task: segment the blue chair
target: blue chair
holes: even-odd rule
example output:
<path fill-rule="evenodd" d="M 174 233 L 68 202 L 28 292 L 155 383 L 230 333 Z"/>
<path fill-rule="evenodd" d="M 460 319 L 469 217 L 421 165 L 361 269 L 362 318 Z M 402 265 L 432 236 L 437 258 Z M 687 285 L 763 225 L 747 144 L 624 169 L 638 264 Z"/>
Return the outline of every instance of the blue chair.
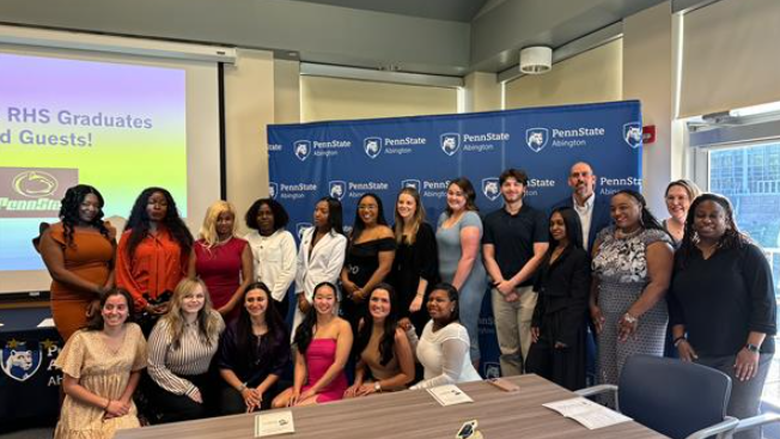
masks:
<path fill-rule="evenodd" d="M 727 437 L 737 427 L 738 419 L 725 416 L 732 385 L 730 377 L 720 371 L 704 366 L 675 359 L 642 355 L 636 355 L 629 358 L 623 367 L 618 386 L 610 385 L 599 385 L 575 392 L 582 396 L 591 396 L 602 393 L 614 392 L 618 410 L 642 424 L 669 437 L 677 439 L 701 439 L 714 436 Z"/>

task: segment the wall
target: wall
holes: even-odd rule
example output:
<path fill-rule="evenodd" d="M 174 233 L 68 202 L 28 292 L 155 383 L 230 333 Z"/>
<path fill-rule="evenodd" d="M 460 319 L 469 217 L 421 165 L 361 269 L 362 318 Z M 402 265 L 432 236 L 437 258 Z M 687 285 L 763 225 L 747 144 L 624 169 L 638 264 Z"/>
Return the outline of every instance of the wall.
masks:
<path fill-rule="evenodd" d="M 542 75 L 525 75 L 506 84 L 505 96 L 507 109 L 543 106 L 612 101 L 621 100 L 623 91 L 622 83 L 623 65 L 623 43 L 621 38 L 555 64 L 550 72 Z"/>

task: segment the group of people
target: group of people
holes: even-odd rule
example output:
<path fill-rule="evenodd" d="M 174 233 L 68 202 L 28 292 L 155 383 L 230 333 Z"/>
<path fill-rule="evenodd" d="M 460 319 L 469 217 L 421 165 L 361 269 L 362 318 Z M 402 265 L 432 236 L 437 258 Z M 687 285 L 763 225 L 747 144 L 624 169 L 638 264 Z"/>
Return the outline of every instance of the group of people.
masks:
<path fill-rule="evenodd" d="M 409 388 L 424 388 L 479 379 L 478 320 L 484 293 L 490 291 L 503 376 L 534 372 L 572 390 L 584 387 L 593 334 L 597 341 L 596 378 L 598 383 L 616 383 L 626 358 L 637 353 L 663 355 L 665 346 L 675 347 L 681 361 L 692 361 L 722 370 L 735 380 L 728 414 L 742 418 L 755 414 L 774 348 L 775 302 L 770 269 L 759 248 L 738 230 L 729 200 L 716 194 L 703 194 L 687 179 L 670 183 L 665 195 L 670 217 L 661 223 L 650 212 L 641 193 L 621 189 L 609 199 L 595 196 L 596 176 L 587 162 L 573 164 L 567 181 L 573 193 L 546 213 L 524 202 L 529 176 L 519 169 L 508 169 L 498 178 L 504 206 L 481 217 L 472 184 L 464 176 L 448 183 L 445 209 L 433 228 L 427 221 L 418 191 L 404 187 L 397 196 L 392 227 L 384 217 L 381 197 L 370 192 L 359 198 L 351 233 L 344 235 L 341 202 L 327 196 L 314 205 L 313 226 L 302 233 L 299 249 L 286 227 L 289 219 L 283 205 L 272 199 L 258 199 L 244 215 L 249 234 L 239 239 L 235 210 L 228 202 L 215 202 L 207 211 L 197 241 L 190 235 L 168 190 L 148 188 L 137 199 L 117 245 L 113 227 L 102 219 L 103 198 L 95 188 L 82 184 L 69 189 L 61 204 L 60 220 L 42 235 L 39 248 L 52 277 L 52 310 L 55 324 L 67 343 L 56 364 L 63 368 L 65 400 L 56 436 L 67 437 L 89 431 L 99 434 L 139 424 L 133 393 L 151 422 L 166 422 L 275 407 L 313 404 Z M 293 367 L 292 385 L 284 391 L 281 382 L 291 362 Z M 291 327 L 284 320 L 290 307 L 295 308 Z"/>

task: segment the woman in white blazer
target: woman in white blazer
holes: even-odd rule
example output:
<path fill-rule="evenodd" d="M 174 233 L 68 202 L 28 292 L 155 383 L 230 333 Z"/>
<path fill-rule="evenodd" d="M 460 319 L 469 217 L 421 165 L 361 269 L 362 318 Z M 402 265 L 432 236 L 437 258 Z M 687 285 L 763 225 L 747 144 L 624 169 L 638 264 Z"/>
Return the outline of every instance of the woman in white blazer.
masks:
<path fill-rule="evenodd" d="M 342 204 L 338 200 L 332 197 L 324 197 L 316 203 L 313 215 L 314 226 L 304 230 L 298 253 L 295 286 L 296 299 L 295 312 L 291 334 L 294 338 L 296 328 L 302 321 L 312 302 L 315 285 L 326 281 L 336 285 L 344 262 L 347 239 L 343 234 Z"/>

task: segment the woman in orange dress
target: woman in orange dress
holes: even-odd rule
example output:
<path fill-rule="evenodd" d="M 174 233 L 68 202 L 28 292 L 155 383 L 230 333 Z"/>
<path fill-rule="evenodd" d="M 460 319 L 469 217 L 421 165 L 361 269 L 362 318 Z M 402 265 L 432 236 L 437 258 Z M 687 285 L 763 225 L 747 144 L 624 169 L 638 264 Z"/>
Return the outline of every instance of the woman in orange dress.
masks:
<path fill-rule="evenodd" d="M 98 190 L 88 185 L 78 185 L 68 189 L 62 201 L 59 216 L 61 221 L 51 226 L 42 236 L 39 247 L 44 262 L 52 278 L 51 290 L 51 303 L 52 313 L 56 327 L 63 339 L 67 341 L 75 331 L 85 326 L 89 317 L 98 309 L 100 295 L 113 287 L 114 279 L 113 270 L 116 251 L 115 230 L 107 223 L 102 221 L 104 200 Z"/>
<path fill-rule="evenodd" d="M 133 298 L 135 311 L 139 316 L 138 321 L 145 334 L 149 333 L 159 317 L 168 312 L 173 291 L 178 284 L 188 273 L 189 260 L 193 244 L 193 238 L 180 216 L 173 198 L 168 190 L 157 187 L 152 187 L 144 190 L 136 199 L 124 231 L 121 237 L 117 251 L 116 277 L 117 287 L 127 290 Z"/>

